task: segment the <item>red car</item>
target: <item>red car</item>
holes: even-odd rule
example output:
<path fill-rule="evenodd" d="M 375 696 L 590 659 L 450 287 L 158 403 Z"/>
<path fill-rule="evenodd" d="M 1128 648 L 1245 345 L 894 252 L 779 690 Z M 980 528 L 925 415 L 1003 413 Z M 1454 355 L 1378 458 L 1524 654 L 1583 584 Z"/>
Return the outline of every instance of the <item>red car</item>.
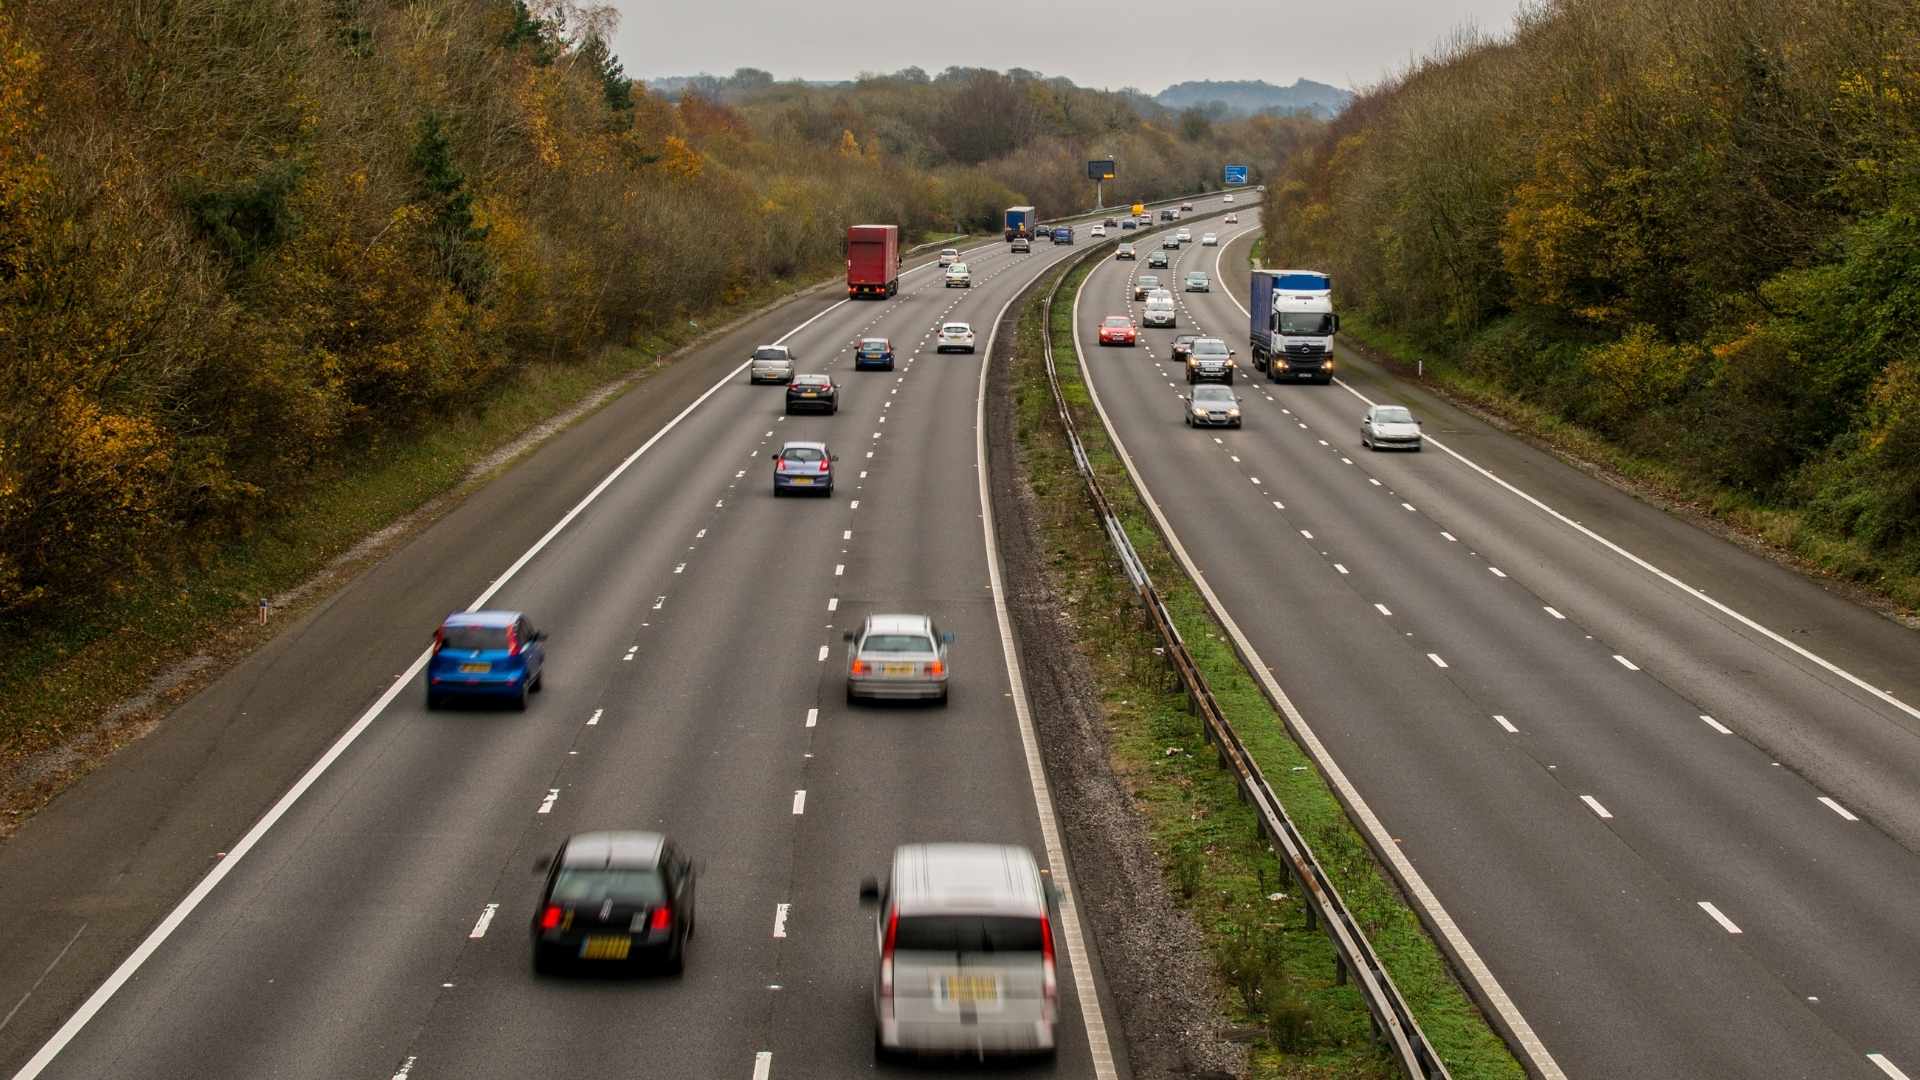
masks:
<path fill-rule="evenodd" d="M 1137 331 L 1131 319 L 1126 316 L 1109 316 L 1104 319 L 1099 330 L 1099 344 L 1103 346 L 1123 344 L 1133 348 L 1137 343 Z"/>

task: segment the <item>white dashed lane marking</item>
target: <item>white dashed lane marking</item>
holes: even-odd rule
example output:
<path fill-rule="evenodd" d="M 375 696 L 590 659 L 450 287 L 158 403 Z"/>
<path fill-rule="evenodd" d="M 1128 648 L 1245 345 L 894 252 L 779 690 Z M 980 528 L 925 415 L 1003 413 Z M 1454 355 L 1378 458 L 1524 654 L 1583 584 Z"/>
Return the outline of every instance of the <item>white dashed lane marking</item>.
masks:
<path fill-rule="evenodd" d="M 560 789 L 549 789 L 548 793 L 542 801 L 536 812 L 539 814 L 548 814 L 556 803 L 560 793 Z"/>
<path fill-rule="evenodd" d="M 806 792 L 803 788 L 794 792 L 792 804 L 792 814 L 796 815 L 800 815 L 804 813 L 806 798 Z"/>
<path fill-rule="evenodd" d="M 1631 671 L 1638 671 L 1641 669 L 1630 660 L 1619 654 L 1614 654 L 1613 659 L 1626 668 Z"/>
<path fill-rule="evenodd" d="M 477 940 L 484 937 L 499 907 L 499 903 L 488 903 L 470 932 L 469 938 Z"/>
<path fill-rule="evenodd" d="M 1710 901 L 1703 900 L 1698 902 L 1698 906 L 1717 922 L 1730 934 L 1742 934 L 1741 929 L 1735 924 Z"/>
<path fill-rule="evenodd" d="M 1732 735 L 1733 731 L 1709 715 L 1701 714 L 1698 718 L 1717 732 L 1724 735 Z"/>
<path fill-rule="evenodd" d="M 1551 606 L 1543 606 L 1543 610 L 1557 620 L 1565 620 L 1566 616 L 1559 612 Z"/>
<path fill-rule="evenodd" d="M 1580 799 L 1601 819 L 1611 819 L 1613 816 L 1597 799 L 1590 795 L 1581 795 Z"/>
<path fill-rule="evenodd" d="M 1826 796 L 1819 796 L 1817 800 L 1846 821 L 1853 822 L 1860 819 L 1835 800 Z"/>
<path fill-rule="evenodd" d="M 1492 717 L 1503 729 L 1509 733 L 1518 733 L 1518 728 L 1509 721 L 1505 716 L 1496 714 Z"/>
<path fill-rule="evenodd" d="M 1427 656 L 1438 668 L 1445 669 L 1449 667 L 1446 661 L 1436 653 L 1428 653 Z"/>

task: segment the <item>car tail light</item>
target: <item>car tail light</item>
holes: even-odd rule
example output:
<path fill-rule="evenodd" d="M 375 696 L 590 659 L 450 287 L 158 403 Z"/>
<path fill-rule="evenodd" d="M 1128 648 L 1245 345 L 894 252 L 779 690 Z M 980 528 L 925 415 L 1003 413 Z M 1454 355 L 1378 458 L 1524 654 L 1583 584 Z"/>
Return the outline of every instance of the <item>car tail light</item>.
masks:
<path fill-rule="evenodd" d="M 1055 945 L 1050 919 L 1043 916 L 1040 920 L 1042 936 L 1043 972 L 1043 994 L 1045 1005 L 1045 1017 L 1050 1023 L 1057 1013 L 1058 997 Z"/>
<path fill-rule="evenodd" d="M 784 458 L 777 459 L 776 471 L 783 473 L 787 471 L 786 466 L 786 462 Z"/>
<path fill-rule="evenodd" d="M 434 652 L 439 652 L 445 647 L 445 634 L 444 627 L 435 629 Z"/>
<path fill-rule="evenodd" d="M 943 661 L 937 660 L 928 662 L 924 665 L 925 673 L 930 676 L 935 677 L 943 676 L 945 673 L 945 666 Z"/>
<path fill-rule="evenodd" d="M 665 930 L 670 929 L 672 922 L 672 912 L 670 908 L 665 906 L 660 906 L 653 910 L 650 921 L 650 930 Z"/>
<path fill-rule="evenodd" d="M 543 930 L 553 930 L 559 927 L 563 916 L 562 908 L 557 905 L 549 905 L 543 910 L 540 921 L 540 925 Z"/>
<path fill-rule="evenodd" d="M 823 473 L 829 473 L 831 468 L 829 457 L 823 457 L 820 462 L 820 471 Z"/>
<path fill-rule="evenodd" d="M 890 913 L 881 953 L 880 974 L 880 994 L 890 1012 L 894 989 L 894 957 L 897 937 L 898 915 L 897 908 Z"/>
<path fill-rule="evenodd" d="M 510 657 L 517 656 L 520 648 L 520 644 L 517 633 L 517 627 L 510 625 L 507 629 L 507 652 Z"/>
<path fill-rule="evenodd" d="M 870 673 L 870 665 L 866 662 L 856 658 L 851 665 L 851 674 L 856 675 L 865 675 Z"/>

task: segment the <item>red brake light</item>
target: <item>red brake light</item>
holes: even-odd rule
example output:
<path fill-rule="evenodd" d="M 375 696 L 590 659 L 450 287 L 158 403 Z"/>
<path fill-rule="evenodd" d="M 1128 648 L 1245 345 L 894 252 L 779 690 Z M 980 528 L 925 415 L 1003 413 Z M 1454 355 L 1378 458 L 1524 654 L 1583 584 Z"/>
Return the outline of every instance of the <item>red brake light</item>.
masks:
<path fill-rule="evenodd" d="M 929 661 L 925 666 L 926 672 L 929 676 L 942 676 L 945 672 L 944 662 L 939 660 Z"/>
<path fill-rule="evenodd" d="M 851 665 L 851 673 L 855 675 L 863 675 L 869 673 L 869 665 L 864 660 L 855 659 Z"/>
<path fill-rule="evenodd" d="M 445 636 L 444 627 L 435 629 L 434 650 L 436 653 L 445 647 Z"/>
<path fill-rule="evenodd" d="M 880 993 L 890 1001 L 893 993 L 894 957 L 898 922 L 898 913 L 897 908 L 890 912 L 881 954 Z"/>
<path fill-rule="evenodd" d="M 509 656 L 517 656 L 520 646 L 517 634 L 517 627 L 510 625 L 507 629 L 507 651 Z"/>
<path fill-rule="evenodd" d="M 1058 993 L 1054 937 L 1049 918 L 1044 916 L 1040 919 L 1042 932 L 1043 972 L 1043 995 L 1045 1003 L 1046 1016 L 1050 1020 L 1056 1015 L 1058 998 Z"/>
<path fill-rule="evenodd" d="M 541 914 L 540 925 L 543 930 L 552 930 L 558 928 L 562 920 L 563 913 L 561 907 L 554 905 L 548 905 Z"/>
<path fill-rule="evenodd" d="M 830 462 L 831 458 L 823 456 L 820 463 L 820 468 L 822 473 L 830 472 L 831 467 Z"/>
<path fill-rule="evenodd" d="M 665 930 L 671 928 L 672 916 L 671 909 L 665 906 L 660 906 L 653 910 L 650 921 L 650 929 L 655 930 Z"/>
<path fill-rule="evenodd" d="M 786 463 L 784 457 L 777 459 L 776 471 L 784 473 L 786 470 Z"/>

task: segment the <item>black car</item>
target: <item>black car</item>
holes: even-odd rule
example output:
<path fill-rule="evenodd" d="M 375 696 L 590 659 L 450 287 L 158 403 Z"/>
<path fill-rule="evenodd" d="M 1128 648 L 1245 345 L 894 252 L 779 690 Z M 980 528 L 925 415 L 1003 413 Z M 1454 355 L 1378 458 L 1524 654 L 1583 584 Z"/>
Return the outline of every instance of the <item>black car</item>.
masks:
<path fill-rule="evenodd" d="M 1150 269 L 1164 269 L 1169 267 L 1169 258 L 1165 250 L 1158 250 L 1150 253 L 1147 264 Z"/>
<path fill-rule="evenodd" d="M 854 357 L 854 369 L 859 370 L 873 369 L 892 371 L 895 366 L 895 355 L 888 338 L 863 338 L 856 343 Z"/>
<path fill-rule="evenodd" d="M 1105 219 L 1103 223 L 1106 228 L 1114 228 L 1118 226 L 1118 220 L 1110 217 Z"/>
<path fill-rule="evenodd" d="M 785 411 L 788 415 L 809 410 L 820 411 L 830 414 L 837 413 L 837 388 L 830 376 L 823 374 L 799 374 L 787 385 Z"/>
<path fill-rule="evenodd" d="M 551 973 L 564 964 L 605 965 L 652 962 L 673 975 L 683 971 L 687 944 L 695 929 L 695 866 L 676 845 L 660 834 L 647 832 L 595 832 L 569 836 L 554 856 L 541 859 L 534 870 L 545 875 L 545 886 L 531 922 L 533 966 L 536 973 Z"/>
<path fill-rule="evenodd" d="M 1191 352 L 1193 343 L 1199 335 L 1195 334 L 1180 334 L 1174 340 L 1172 346 L 1173 359 L 1184 361 Z"/>

